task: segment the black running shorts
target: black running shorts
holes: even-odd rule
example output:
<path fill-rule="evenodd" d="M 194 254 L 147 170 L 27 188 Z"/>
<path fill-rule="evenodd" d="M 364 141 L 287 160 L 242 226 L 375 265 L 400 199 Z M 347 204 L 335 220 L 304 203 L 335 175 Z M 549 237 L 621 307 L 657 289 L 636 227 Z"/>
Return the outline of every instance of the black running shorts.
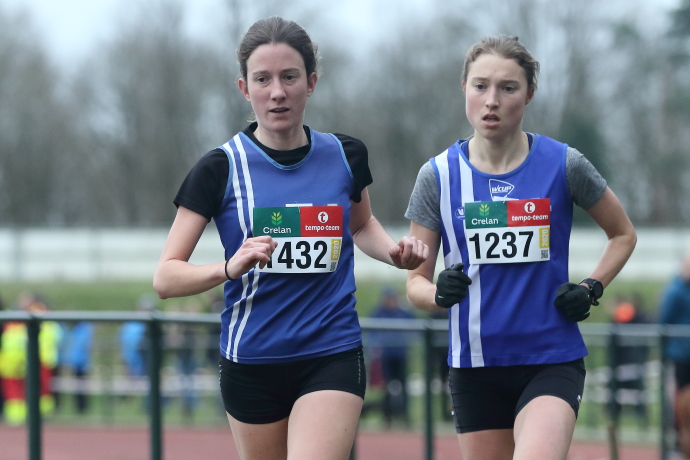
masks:
<path fill-rule="evenodd" d="M 534 398 L 547 395 L 557 397 L 569 403 L 577 416 L 584 388 L 585 373 L 584 360 L 579 359 L 568 363 L 536 365 L 524 365 L 501 367 L 451 368 L 449 374 L 449 382 L 453 407 L 453 415 L 457 433 L 463 433 L 495 429 L 513 429 L 515 419 L 522 408 Z"/>
<path fill-rule="evenodd" d="M 242 364 L 231 361 L 224 357 L 220 357 L 220 385 L 222 397 L 226 411 L 235 419 L 245 423 L 258 424 L 273 423 L 288 417 L 296 400 L 307 393 L 323 390 L 337 390 L 351 393 L 364 398 L 367 381 L 362 346 L 358 348 L 326 356 L 283 363 L 267 364 Z"/>

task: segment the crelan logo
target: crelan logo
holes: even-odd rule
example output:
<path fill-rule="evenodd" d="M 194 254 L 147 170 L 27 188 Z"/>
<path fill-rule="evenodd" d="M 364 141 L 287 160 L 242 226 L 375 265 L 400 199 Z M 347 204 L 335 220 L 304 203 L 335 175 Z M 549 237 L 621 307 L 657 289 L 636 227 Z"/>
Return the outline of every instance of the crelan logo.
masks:
<path fill-rule="evenodd" d="M 272 225 L 277 226 L 279 226 L 282 222 L 282 214 L 279 212 L 273 212 L 271 217 L 271 221 Z"/>

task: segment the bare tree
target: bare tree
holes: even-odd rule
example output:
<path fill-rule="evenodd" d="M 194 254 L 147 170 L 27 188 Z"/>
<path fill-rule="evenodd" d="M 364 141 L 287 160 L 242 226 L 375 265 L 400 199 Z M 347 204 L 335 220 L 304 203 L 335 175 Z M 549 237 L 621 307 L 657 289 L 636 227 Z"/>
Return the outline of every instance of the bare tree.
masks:
<path fill-rule="evenodd" d="M 101 166 L 103 184 L 112 192 L 110 204 L 113 223 L 148 225 L 167 223 L 175 211 L 171 201 L 188 170 L 200 155 L 226 140 L 226 114 L 234 112 L 225 105 L 228 79 L 222 60 L 211 50 L 188 39 L 182 29 L 182 6 L 176 2 L 161 2 L 151 11 L 142 11 L 133 24 L 129 25 L 117 40 L 108 46 L 99 65 L 101 81 L 101 101 L 94 105 L 102 110 L 95 118 L 101 124 L 94 126 L 106 157 Z"/>
<path fill-rule="evenodd" d="M 0 12 L 0 107 L 0 225 L 45 225 L 62 223 L 59 214 L 55 212 L 56 171 L 61 169 L 64 154 L 71 138 L 71 118 L 58 94 L 60 75 L 37 40 L 34 28 L 26 14 L 7 16 Z"/>
<path fill-rule="evenodd" d="M 321 47 L 323 72 L 308 108 L 306 122 L 318 130 L 347 133 L 366 142 L 375 183 L 370 187 L 375 214 L 385 223 L 405 223 L 403 215 L 419 166 L 454 142 L 472 134 L 466 119 L 460 79 L 466 48 L 483 36 L 501 33 L 518 36 L 542 64 L 539 88 L 526 113 L 524 129 L 555 137 L 581 150 L 602 171 L 636 222 L 675 224 L 690 222 L 690 157 L 687 153 L 690 91 L 690 0 L 684 0 L 673 13 L 670 34 L 643 28 L 649 22 L 625 0 L 606 7 L 591 0 L 564 2 L 529 0 L 476 0 L 460 11 L 451 1 L 431 0 L 423 14 L 404 16 L 365 54 L 355 44 L 334 42 L 324 18 L 330 11 L 304 2 L 289 5 L 277 0 L 250 3 L 239 0 L 225 0 L 225 28 L 210 30 L 214 40 L 193 40 L 185 34 L 183 4 L 178 0 L 159 0 L 141 7 L 122 23 L 117 38 L 104 44 L 68 80 L 49 60 L 27 15 L 0 17 L 0 225 L 167 225 L 176 211 L 171 202 L 185 174 L 201 155 L 222 143 L 245 126 L 251 108 L 237 89 L 238 67 L 234 53 L 244 31 L 257 19 L 277 14 L 301 23 Z"/>
<path fill-rule="evenodd" d="M 462 19 L 433 17 L 429 22 L 418 21 L 401 24 L 389 35 L 395 39 L 375 47 L 371 59 L 364 63 L 348 57 L 343 51 L 332 60 L 338 77 L 333 77 L 333 87 L 319 103 L 319 111 L 310 112 L 310 117 L 322 114 L 327 126 L 362 139 L 368 147 L 370 167 L 375 181 L 369 188 L 375 213 L 383 223 L 403 223 L 405 209 L 419 169 L 423 163 L 455 141 L 460 134 L 469 132 L 464 116 L 464 107 L 460 83 L 463 54 L 470 41 L 469 27 Z M 327 68 L 325 73 L 332 74 L 331 68 Z"/>
<path fill-rule="evenodd" d="M 651 188 L 654 199 L 650 207 L 650 221 L 657 223 L 690 223 L 690 206 L 686 198 L 690 192 L 690 148 L 690 133 L 687 128 L 690 121 L 690 79 L 690 1 L 683 0 L 678 8 L 671 12 L 672 25 L 659 53 L 666 58 L 662 64 L 657 66 L 657 81 L 662 82 L 661 92 L 662 96 L 662 113 L 658 141 L 646 154 L 649 158 L 651 173 Z"/>

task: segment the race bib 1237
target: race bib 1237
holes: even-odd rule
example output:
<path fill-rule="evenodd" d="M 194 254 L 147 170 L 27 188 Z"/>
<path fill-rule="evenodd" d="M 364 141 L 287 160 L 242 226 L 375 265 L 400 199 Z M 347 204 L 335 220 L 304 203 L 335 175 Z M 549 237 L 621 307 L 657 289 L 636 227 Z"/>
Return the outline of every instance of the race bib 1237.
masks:
<path fill-rule="evenodd" d="M 550 260 L 550 198 L 505 201 L 475 202 L 465 203 L 465 234 L 470 264 L 484 264 L 538 262 Z"/>

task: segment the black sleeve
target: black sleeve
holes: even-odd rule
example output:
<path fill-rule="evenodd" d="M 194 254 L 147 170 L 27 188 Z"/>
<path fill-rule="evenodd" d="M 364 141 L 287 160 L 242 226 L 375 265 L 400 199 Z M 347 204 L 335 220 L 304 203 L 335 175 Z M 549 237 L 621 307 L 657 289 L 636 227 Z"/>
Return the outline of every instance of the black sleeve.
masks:
<path fill-rule="evenodd" d="M 229 175 L 229 161 L 223 149 L 217 148 L 204 155 L 196 164 L 188 174 L 181 186 L 174 200 L 176 206 L 182 206 L 195 212 L 205 217 L 210 221 L 219 209 L 223 199 Z"/>
<path fill-rule="evenodd" d="M 361 200 L 361 191 L 373 182 L 368 163 L 368 151 L 365 145 L 361 140 L 343 134 L 333 133 L 341 142 L 347 160 L 353 175 L 354 187 L 353 191 L 349 198 L 358 204 Z"/>

